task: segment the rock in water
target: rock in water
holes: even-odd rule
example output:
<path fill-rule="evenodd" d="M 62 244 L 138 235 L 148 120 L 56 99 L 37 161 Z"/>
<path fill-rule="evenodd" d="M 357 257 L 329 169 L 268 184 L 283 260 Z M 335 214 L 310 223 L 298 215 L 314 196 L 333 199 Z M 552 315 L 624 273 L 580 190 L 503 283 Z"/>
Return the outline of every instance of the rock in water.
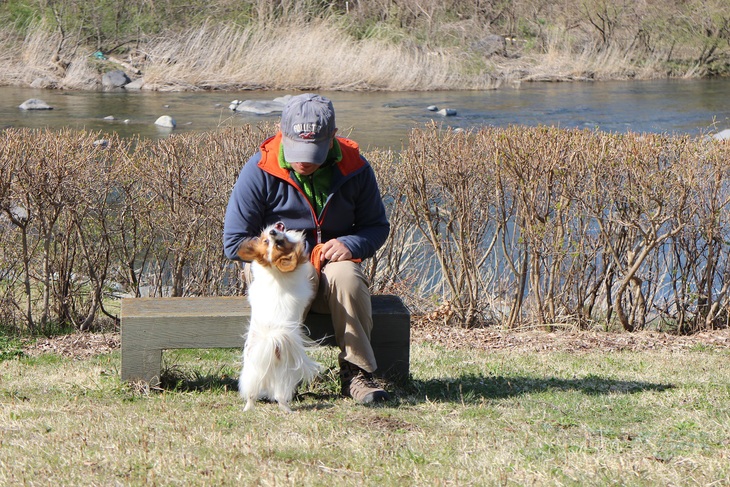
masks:
<path fill-rule="evenodd" d="M 29 99 L 22 103 L 19 108 L 23 110 L 50 110 L 53 108 L 42 100 L 38 99 Z"/>
<path fill-rule="evenodd" d="M 164 116 L 160 116 L 155 122 L 155 125 L 162 127 L 169 128 L 175 128 L 176 124 L 176 121 L 171 117 L 167 115 L 162 115 Z"/>
<path fill-rule="evenodd" d="M 263 115 L 284 111 L 282 110 L 291 96 L 290 94 L 285 96 L 276 98 L 272 100 L 246 100 L 242 101 L 238 100 L 234 100 L 229 107 L 232 110 L 239 112 L 245 112 Z"/>
<path fill-rule="evenodd" d="M 105 89 L 110 89 L 119 88 L 123 87 L 131 82 L 131 79 L 123 71 L 119 70 L 116 70 L 105 73 L 102 78 L 102 87 Z"/>

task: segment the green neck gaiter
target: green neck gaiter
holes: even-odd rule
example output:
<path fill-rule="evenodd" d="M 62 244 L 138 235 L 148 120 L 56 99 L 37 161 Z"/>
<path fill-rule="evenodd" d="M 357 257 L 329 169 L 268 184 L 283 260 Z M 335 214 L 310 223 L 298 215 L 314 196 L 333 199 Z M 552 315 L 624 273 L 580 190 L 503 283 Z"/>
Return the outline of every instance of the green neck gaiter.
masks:
<path fill-rule="evenodd" d="M 333 146 L 328 155 L 324 163 L 312 175 L 301 175 L 294 171 L 291 166 L 284 158 L 283 144 L 280 147 L 278 160 L 281 167 L 288 170 L 293 179 L 297 182 L 309 201 L 315 209 L 317 215 L 320 215 L 330 192 L 333 166 L 343 158 L 339 144 L 335 138 Z"/>

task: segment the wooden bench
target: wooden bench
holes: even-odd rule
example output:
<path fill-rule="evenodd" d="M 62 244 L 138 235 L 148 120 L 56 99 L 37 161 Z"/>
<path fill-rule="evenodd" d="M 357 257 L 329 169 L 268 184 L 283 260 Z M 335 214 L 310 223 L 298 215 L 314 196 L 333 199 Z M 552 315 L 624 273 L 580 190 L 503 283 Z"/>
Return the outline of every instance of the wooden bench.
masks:
<path fill-rule="evenodd" d="M 121 349 L 122 357 L 121 376 L 124 381 L 142 380 L 154 386 L 160 383 L 162 350 L 170 349 L 243 348 L 244 334 L 250 315 L 249 303 L 245 297 L 193 297 L 189 298 L 127 298 L 122 300 L 121 311 Z M 409 374 L 410 336 L 410 312 L 397 296 L 387 295 L 373 295 L 372 300 L 374 326 L 371 341 L 378 365 L 375 375 L 396 381 L 405 380 Z M 305 322 L 313 339 L 318 340 L 325 338 L 322 344 L 335 345 L 330 315 L 309 313 Z"/>

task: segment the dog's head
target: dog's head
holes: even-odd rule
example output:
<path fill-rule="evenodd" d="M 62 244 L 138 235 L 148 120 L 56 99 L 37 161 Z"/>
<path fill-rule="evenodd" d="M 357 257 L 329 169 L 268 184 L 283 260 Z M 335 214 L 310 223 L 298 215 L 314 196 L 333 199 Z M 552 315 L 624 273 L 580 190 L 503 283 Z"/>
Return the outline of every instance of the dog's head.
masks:
<path fill-rule="evenodd" d="M 255 261 L 265 267 L 273 267 L 282 272 L 290 272 L 295 270 L 298 265 L 306 261 L 304 233 L 300 231 L 287 230 L 282 222 L 278 222 L 265 228 L 259 236 L 251 239 L 244 240 L 239 247 L 237 254 L 240 259 L 247 261 Z"/>

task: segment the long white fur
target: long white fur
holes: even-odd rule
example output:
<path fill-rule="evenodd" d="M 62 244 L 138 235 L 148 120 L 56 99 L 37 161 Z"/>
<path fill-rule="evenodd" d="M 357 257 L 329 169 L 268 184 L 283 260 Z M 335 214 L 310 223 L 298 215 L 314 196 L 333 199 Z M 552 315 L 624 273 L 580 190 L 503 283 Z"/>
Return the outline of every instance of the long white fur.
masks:
<path fill-rule="evenodd" d="M 249 288 L 249 300 L 251 307 L 251 318 L 243 352 L 243 366 L 239 381 L 239 394 L 246 401 L 245 412 L 253 408 L 257 399 L 266 398 L 276 400 L 282 410 L 290 412 L 289 404 L 299 383 L 305 383 L 314 379 L 321 370 L 321 366 L 307 355 L 307 349 L 317 344 L 304 333 L 303 322 L 304 312 L 314 296 L 314 291 L 310 278 L 313 272 L 312 264 L 307 260 L 291 272 L 283 272 L 273 266 L 265 266 L 256 261 L 252 262 L 253 280 Z M 304 239 L 302 232 L 285 231 L 285 237 L 292 242 Z M 266 260 L 271 261 L 271 248 L 274 243 L 270 243 Z M 264 230 L 262 237 L 277 226 L 272 225 Z"/>

